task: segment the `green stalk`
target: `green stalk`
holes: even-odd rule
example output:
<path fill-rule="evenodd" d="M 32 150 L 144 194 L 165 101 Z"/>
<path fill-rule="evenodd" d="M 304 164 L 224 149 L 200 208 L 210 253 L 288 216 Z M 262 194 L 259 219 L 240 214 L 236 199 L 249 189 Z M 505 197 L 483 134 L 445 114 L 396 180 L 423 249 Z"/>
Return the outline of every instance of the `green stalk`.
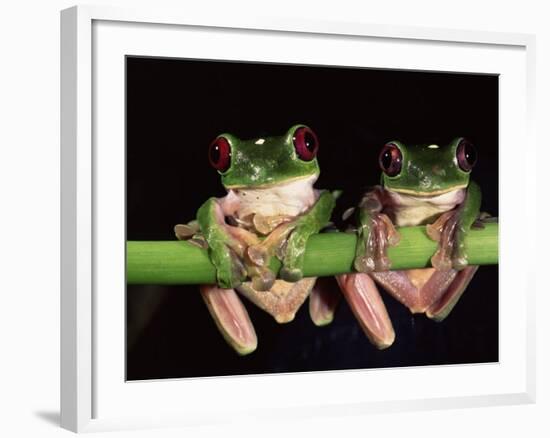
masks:
<path fill-rule="evenodd" d="M 206 251 L 184 241 L 127 241 L 127 284 L 202 284 L 215 282 L 215 271 Z M 304 276 L 327 276 L 351 272 L 355 253 L 356 235 L 347 233 L 324 233 L 310 237 L 305 253 Z M 401 239 L 399 245 L 389 248 L 388 255 L 392 263 L 392 270 L 430 267 L 430 258 L 438 245 L 426 236 L 425 226 L 399 228 Z M 498 223 L 487 223 L 483 229 L 473 229 L 466 239 L 466 247 L 469 263 L 476 265 L 498 264 Z M 275 259 L 271 267 L 277 271 L 281 264 Z"/>

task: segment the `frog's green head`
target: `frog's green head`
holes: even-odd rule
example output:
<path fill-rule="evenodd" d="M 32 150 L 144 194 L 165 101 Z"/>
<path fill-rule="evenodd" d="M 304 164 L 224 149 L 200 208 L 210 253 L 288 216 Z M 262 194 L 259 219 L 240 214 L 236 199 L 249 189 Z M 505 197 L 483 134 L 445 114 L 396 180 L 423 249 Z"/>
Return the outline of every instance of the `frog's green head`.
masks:
<path fill-rule="evenodd" d="M 319 167 L 316 157 L 319 143 L 316 136 L 310 128 L 304 125 L 294 125 L 283 136 L 257 138 L 249 140 L 242 140 L 233 135 L 225 133 L 218 136 L 210 146 L 209 157 L 211 165 L 221 174 L 222 184 L 229 189 L 252 187 L 256 188 L 269 187 L 274 185 L 304 178 L 319 174 Z"/>
<path fill-rule="evenodd" d="M 406 146 L 398 141 L 393 141 L 386 144 L 379 155 L 379 163 L 382 170 L 382 185 L 392 191 L 419 196 L 431 196 L 445 193 L 457 189 L 463 188 L 468 185 L 471 170 L 475 164 L 477 155 L 474 146 L 467 140 L 463 138 L 456 138 L 450 144 L 443 146 L 434 144 L 426 145 Z"/>

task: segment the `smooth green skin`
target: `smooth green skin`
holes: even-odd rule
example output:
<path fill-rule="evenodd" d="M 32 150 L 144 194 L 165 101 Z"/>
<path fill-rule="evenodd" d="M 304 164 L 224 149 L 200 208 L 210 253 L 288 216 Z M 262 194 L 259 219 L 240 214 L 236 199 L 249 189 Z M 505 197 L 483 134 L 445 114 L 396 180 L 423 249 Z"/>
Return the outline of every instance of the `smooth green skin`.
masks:
<path fill-rule="evenodd" d="M 320 173 L 317 158 L 307 162 L 300 159 L 296 154 L 293 142 L 293 137 L 296 130 L 306 125 L 293 125 L 284 136 L 268 137 L 261 137 L 265 141 L 260 145 L 256 144 L 258 139 L 241 140 L 231 134 L 225 133 L 220 135 L 227 139 L 231 146 L 231 163 L 229 169 L 221 174 L 221 182 L 227 189 L 244 188 L 256 188 L 267 187 Z"/>
<path fill-rule="evenodd" d="M 466 188 L 466 197 L 460 208 L 455 236 L 452 257 L 452 267 L 459 270 L 467 266 L 468 262 L 465 252 L 465 238 L 471 227 L 479 215 L 481 203 L 481 192 L 479 187 L 474 181 L 470 181 L 470 172 L 466 172 L 459 168 L 456 156 L 456 149 L 462 138 L 459 137 L 453 140 L 450 144 L 436 148 L 430 148 L 426 145 L 420 145 L 406 146 L 398 141 L 392 141 L 401 151 L 403 157 L 401 173 L 396 176 L 391 177 L 382 172 L 381 183 L 384 188 L 392 191 L 419 196 L 433 196 L 461 188 Z M 366 208 L 360 208 L 359 215 L 358 244 L 356 248 L 356 269 L 366 252 L 366 246 L 372 230 L 372 220 L 375 212 Z"/>
<path fill-rule="evenodd" d="M 456 138 L 449 145 L 441 146 L 437 149 L 429 148 L 430 145 L 422 145 L 406 146 L 398 141 L 392 141 L 400 150 L 403 156 L 401 173 L 396 176 L 391 177 L 383 173 L 381 179 L 382 185 L 389 190 L 415 195 L 433 195 L 468 186 L 470 179 L 470 173 L 462 170 L 458 165 L 456 157 L 456 149 L 462 138 Z"/>
<path fill-rule="evenodd" d="M 226 172 L 220 173 L 222 183 L 226 189 L 247 188 L 266 188 L 314 175 L 318 175 L 320 171 L 316 158 L 308 162 L 301 160 L 296 154 L 293 142 L 294 131 L 306 125 L 293 125 L 285 135 L 274 137 L 264 137 L 263 145 L 255 144 L 258 139 L 242 140 L 230 134 L 222 134 L 231 144 L 231 166 Z M 217 220 L 215 213 L 217 198 L 211 198 L 198 209 L 197 219 L 209 247 L 209 257 L 216 268 L 218 285 L 223 288 L 234 288 L 246 280 L 247 275 L 242 262 L 231 248 L 236 248 L 239 244 L 224 228 Z M 289 236 L 282 261 L 283 265 L 279 275 L 287 281 L 299 281 L 303 276 L 304 254 L 307 241 L 311 235 L 317 233 L 329 222 L 335 203 L 334 197 L 328 192 L 324 191 L 314 206 L 305 214 L 298 216 L 295 223 L 296 227 Z"/>

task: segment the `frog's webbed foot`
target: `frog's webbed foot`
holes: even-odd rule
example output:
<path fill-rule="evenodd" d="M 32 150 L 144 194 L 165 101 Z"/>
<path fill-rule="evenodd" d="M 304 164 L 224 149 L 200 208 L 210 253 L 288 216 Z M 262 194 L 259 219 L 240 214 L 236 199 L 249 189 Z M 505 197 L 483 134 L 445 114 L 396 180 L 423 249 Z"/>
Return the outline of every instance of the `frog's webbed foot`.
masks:
<path fill-rule="evenodd" d="M 285 247 L 288 235 L 294 230 L 295 226 L 292 222 L 287 222 L 278 224 L 275 229 L 271 230 L 266 238 L 261 241 L 259 240 L 247 247 L 245 253 L 247 264 L 248 274 L 252 281 L 253 288 L 258 291 L 267 291 L 272 287 L 276 279 L 275 275 L 268 267 L 271 258 L 275 256 L 279 257 L 283 247 Z"/>
<path fill-rule="evenodd" d="M 434 302 L 426 311 L 426 316 L 439 322 L 446 318 L 460 298 L 476 272 L 479 266 L 473 265 L 469 265 L 457 273 L 454 279 L 445 291 L 438 301 Z"/>
<path fill-rule="evenodd" d="M 252 282 L 246 282 L 237 287 L 238 291 L 263 310 L 273 316 L 278 323 L 286 323 L 293 320 L 297 311 L 311 292 L 312 288 L 316 281 L 316 278 L 306 278 L 294 283 L 287 282 L 283 280 L 276 280 L 270 289 L 266 291 L 260 291 L 255 288 Z"/>
<path fill-rule="evenodd" d="M 287 240 L 280 247 L 278 253 L 283 262 L 283 265 L 280 271 L 280 277 L 286 281 L 293 282 L 300 281 L 303 277 L 303 264 L 306 245 L 308 240 L 311 235 L 318 231 L 313 225 L 303 218 L 297 220 L 294 229 Z"/>
<path fill-rule="evenodd" d="M 335 311 L 341 299 L 341 294 L 337 285 L 333 277 L 322 277 L 318 279 L 310 293 L 309 300 L 309 311 L 311 319 L 315 325 L 322 326 L 330 324 L 333 320 Z"/>
<path fill-rule="evenodd" d="M 345 297 L 351 309 L 366 335 L 373 344 L 379 349 L 383 349 L 387 348 L 393 344 L 395 337 L 395 333 L 386 308 L 375 284 L 370 275 L 362 273 L 340 275 L 336 277 L 341 290 Z"/>
<path fill-rule="evenodd" d="M 356 254 L 354 266 L 357 271 L 367 273 L 375 271 L 387 271 L 390 267 L 390 262 L 387 256 L 387 247 L 396 245 L 400 241 L 400 236 L 389 217 L 382 212 L 383 206 L 383 195 L 380 189 L 375 189 L 364 196 L 359 206 L 359 213 L 360 225 L 358 231 L 358 240 L 356 248 Z"/>
<path fill-rule="evenodd" d="M 222 289 L 215 285 L 202 285 L 200 288 L 201 294 L 219 330 L 229 345 L 240 355 L 244 355 L 252 353 L 257 348 L 257 337 L 253 326 L 245 307 L 236 293 L 233 289 Z"/>
<path fill-rule="evenodd" d="M 423 269 L 415 269 L 396 271 L 375 272 L 370 274 L 373 279 L 382 286 L 397 300 L 407 307 L 413 313 L 423 313 L 435 303 L 439 301 L 456 276 L 456 271 L 452 270 L 443 271 L 439 271 L 433 268 L 425 268 Z"/>
<path fill-rule="evenodd" d="M 431 239 L 439 242 L 438 249 L 432 257 L 431 262 L 433 267 L 441 271 L 453 269 L 460 270 L 464 269 L 468 264 L 464 243 L 467 230 L 466 231 L 461 221 L 461 209 L 459 208 L 444 213 L 432 224 L 428 224 L 426 229 L 428 235 Z"/>
<path fill-rule="evenodd" d="M 366 273 L 376 271 L 386 271 L 390 269 L 391 264 L 387 255 L 387 250 L 388 246 L 395 246 L 399 241 L 399 235 L 393 224 L 387 215 L 381 213 L 373 216 L 368 227 L 362 227 L 359 231 L 359 241 L 357 246 L 356 255 L 354 266 L 357 271 Z"/>
<path fill-rule="evenodd" d="M 306 217 L 304 216 L 297 219 L 280 224 L 274 229 L 270 233 L 263 241 L 251 246 L 247 248 L 247 256 L 256 267 L 260 269 L 268 265 L 270 259 L 274 256 L 282 260 L 283 265 L 280 271 L 280 278 L 288 282 L 297 282 L 303 278 L 302 269 L 304 252 L 307 241 L 310 235 L 317 231 L 313 225 L 308 222 Z M 254 287 L 258 290 L 268 290 L 271 286 L 268 284 L 263 285 L 258 282 Z"/>
<path fill-rule="evenodd" d="M 399 271 L 376 272 L 370 274 L 376 282 L 382 286 L 397 300 L 407 307 L 413 313 L 425 313 L 428 317 L 437 321 L 441 321 L 451 312 L 479 267 L 470 265 L 460 271 L 452 269 L 446 270 L 439 270 L 432 268 L 414 269 Z"/>
<path fill-rule="evenodd" d="M 486 212 L 480 212 L 479 216 L 476 219 L 472 225 L 472 229 L 483 229 L 485 228 L 485 224 L 490 223 L 498 223 L 498 217 L 493 217 L 490 213 Z"/>
<path fill-rule="evenodd" d="M 308 239 L 329 224 L 331 215 L 335 204 L 335 198 L 330 192 L 326 191 L 316 191 L 317 200 L 310 208 L 286 224 L 280 225 L 286 227 L 284 238 L 279 240 L 276 251 L 276 255 L 282 262 L 282 267 L 280 271 L 280 277 L 284 280 L 290 282 L 295 282 L 300 281 L 303 277 L 303 269 L 305 250 Z"/>

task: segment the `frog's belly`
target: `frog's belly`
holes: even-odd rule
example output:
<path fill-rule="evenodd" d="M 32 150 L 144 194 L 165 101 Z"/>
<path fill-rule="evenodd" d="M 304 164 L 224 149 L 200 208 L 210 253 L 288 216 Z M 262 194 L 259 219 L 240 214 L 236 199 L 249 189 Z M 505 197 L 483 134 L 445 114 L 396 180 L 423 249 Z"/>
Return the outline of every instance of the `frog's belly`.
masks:
<path fill-rule="evenodd" d="M 465 189 L 458 189 L 440 195 L 432 196 L 416 196 L 399 193 L 388 190 L 392 200 L 394 216 L 394 221 L 397 226 L 410 226 L 421 225 L 433 222 L 437 217 L 443 213 L 453 209 L 459 204 L 463 202 L 465 195 Z"/>
<path fill-rule="evenodd" d="M 318 192 L 311 186 L 318 176 L 314 175 L 310 177 L 301 179 L 287 183 L 265 188 L 253 188 L 231 189 L 230 195 L 235 196 L 239 199 L 239 203 L 237 213 L 241 219 L 253 214 L 258 214 L 266 217 L 275 216 L 296 216 L 306 211 L 314 204 L 318 197 Z"/>

